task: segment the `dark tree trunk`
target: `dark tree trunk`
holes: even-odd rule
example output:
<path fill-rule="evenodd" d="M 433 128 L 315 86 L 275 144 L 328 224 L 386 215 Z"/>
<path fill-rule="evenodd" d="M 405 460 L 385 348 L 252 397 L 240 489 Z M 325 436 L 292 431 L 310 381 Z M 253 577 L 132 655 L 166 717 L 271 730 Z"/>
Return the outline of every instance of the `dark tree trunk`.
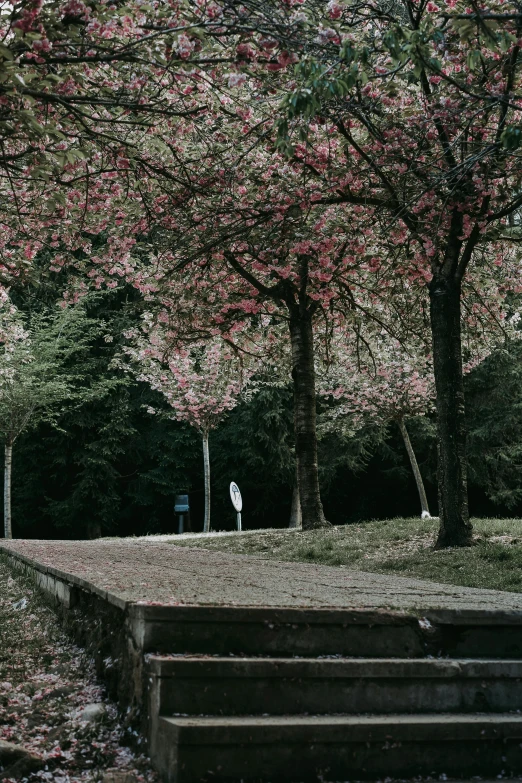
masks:
<path fill-rule="evenodd" d="M 97 539 L 102 537 L 102 533 L 101 526 L 99 522 L 89 522 L 87 525 L 87 538 L 91 540 Z"/>
<path fill-rule="evenodd" d="M 290 318 L 290 328 L 292 355 L 292 374 L 294 390 L 294 409 L 295 445 L 298 475 L 298 481 L 302 518 L 302 529 L 307 530 L 329 526 L 324 515 L 320 494 L 318 471 L 316 424 L 316 400 L 312 316 L 307 312 L 303 313 L 301 309 L 296 307 Z"/>
<path fill-rule="evenodd" d="M 472 527 L 469 521 L 467 489 L 466 440 L 461 342 L 461 288 L 460 281 L 441 276 L 434 277 L 430 284 L 430 312 L 432 333 L 434 370 L 437 401 L 438 487 L 440 528 L 436 546 L 440 548 L 452 546 L 469 546 L 472 542 Z"/>

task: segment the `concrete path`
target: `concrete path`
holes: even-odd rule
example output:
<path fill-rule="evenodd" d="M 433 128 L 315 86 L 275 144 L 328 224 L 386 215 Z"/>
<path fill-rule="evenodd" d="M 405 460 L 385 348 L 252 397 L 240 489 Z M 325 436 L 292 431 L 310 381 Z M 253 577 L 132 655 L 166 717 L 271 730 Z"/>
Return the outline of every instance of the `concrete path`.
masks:
<path fill-rule="evenodd" d="M 12 551 L 50 569 L 70 575 L 73 582 L 88 583 L 98 591 L 106 591 L 122 601 L 170 605 L 211 605 L 253 607 L 289 607 L 369 609 L 380 608 L 403 609 L 448 609 L 522 612 L 522 594 L 460 587 L 419 580 L 317 565 L 268 561 L 248 556 L 177 546 L 166 542 L 130 538 L 87 541 L 50 541 L 28 540 L 0 541 L 0 550 Z"/>

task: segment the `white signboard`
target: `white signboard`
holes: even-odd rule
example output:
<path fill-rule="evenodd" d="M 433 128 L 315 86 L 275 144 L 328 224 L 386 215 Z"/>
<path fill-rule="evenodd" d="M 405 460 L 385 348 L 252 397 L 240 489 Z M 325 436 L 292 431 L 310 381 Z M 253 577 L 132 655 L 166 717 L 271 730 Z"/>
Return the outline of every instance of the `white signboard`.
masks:
<path fill-rule="evenodd" d="M 232 503 L 235 509 L 239 513 L 242 509 L 242 499 L 241 494 L 239 488 L 235 482 L 230 482 L 230 495 Z"/>

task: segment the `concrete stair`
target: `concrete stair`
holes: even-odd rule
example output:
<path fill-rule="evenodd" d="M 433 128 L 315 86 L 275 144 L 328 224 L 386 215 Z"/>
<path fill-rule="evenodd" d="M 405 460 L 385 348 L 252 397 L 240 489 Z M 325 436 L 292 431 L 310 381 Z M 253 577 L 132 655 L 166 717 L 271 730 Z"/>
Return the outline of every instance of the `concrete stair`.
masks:
<path fill-rule="evenodd" d="M 145 542 L 68 542 L 18 541 L 0 545 L 14 567 L 25 570 L 62 613 L 66 627 L 93 656 L 99 671 L 124 712 L 126 725 L 142 729 L 153 761 L 167 783 L 241 783 L 291 783 L 396 779 L 446 775 L 448 780 L 495 779 L 522 774 L 521 676 L 522 656 L 522 600 L 521 595 L 468 589 L 305 564 L 287 564 Z"/>
<path fill-rule="evenodd" d="M 502 715 L 497 716 L 439 715 L 314 716 L 161 718 L 159 726 L 159 740 L 162 744 L 162 772 L 169 781 L 205 781 L 293 783 L 300 781 L 348 781 L 439 774 L 449 769 L 453 775 L 490 774 L 519 767 L 522 736 L 522 716 Z"/>
<path fill-rule="evenodd" d="M 481 657 L 522 659 L 522 611 L 438 610 L 410 613 L 388 610 L 361 610 L 230 607 L 132 605 L 129 609 L 128 622 L 137 646 L 146 653 L 188 653 L 284 656 L 303 656 L 336 655 L 360 657 L 383 657 L 416 658 L 428 655 L 468 658 Z"/>
<path fill-rule="evenodd" d="M 246 628 L 225 615 L 213 618 L 214 632 L 222 621 L 227 632 L 216 637 L 213 651 L 208 627 L 196 628 L 194 622 L 183 643 L 179 626 L 169 632 L 177 637 L 173 655 L 166 652 L 164 638 L 159 653 L 146 655 L 151 758 L 167 783 L 241 783 L 310 783 L 320 781 L 349 781 L 438 775 L 461 778 L 522 774 L 522 625 L 518 616 L 444 614 L 428 618 L 336 613 L 325 618 L 316 613 L 305 634 L 306 617 L 260 619 Z M 292 631 L 298 652 L 291 655 Z M 248 654 L 238 654 L 243 639 Z M 251 653 L 255 641 L 259 648 L 257 657 Z"/>
<path fill-rule="evenodd" d="M 522 661 L 423 659 L 300 659 L 208 658 L 182 657 L 172 658 L 150 657 L 149 672 L 153 685 L 151 695 L 155 703 L 151 707 L 154 713 L 164 715 L 216 715 L 229 716 L 248 715 L 323 714 L 461 712 L 500 712 L 515 711 L 522 707 Z"/>

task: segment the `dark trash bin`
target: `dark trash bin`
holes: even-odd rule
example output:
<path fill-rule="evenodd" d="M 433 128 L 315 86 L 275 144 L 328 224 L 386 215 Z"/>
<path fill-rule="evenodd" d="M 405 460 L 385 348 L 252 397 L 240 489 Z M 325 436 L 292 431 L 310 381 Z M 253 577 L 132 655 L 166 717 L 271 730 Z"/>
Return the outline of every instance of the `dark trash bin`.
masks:
<path fill-rule="evenodd" d="M 189 515 L 190 509 L 189 502 L 189 498 L 188 493 L 184 495 L 177 495 L 175 499 L 175 503 L 174 508 L 175 513 L 179 515 L 178 524 L 178 534 L 182 534 L 184 531 L 184 517 Z"/>

